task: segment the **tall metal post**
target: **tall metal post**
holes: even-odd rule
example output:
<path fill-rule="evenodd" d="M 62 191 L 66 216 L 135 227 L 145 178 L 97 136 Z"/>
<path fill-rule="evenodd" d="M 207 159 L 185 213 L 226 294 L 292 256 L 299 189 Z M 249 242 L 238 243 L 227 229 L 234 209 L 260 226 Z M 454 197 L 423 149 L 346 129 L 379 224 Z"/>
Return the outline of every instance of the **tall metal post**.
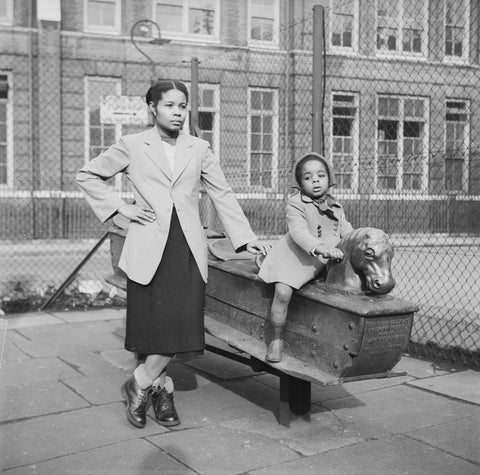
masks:
<path fill-rule="evenodd" d="M 198 118 L 199 116 L 198 112 L 199 86 L 199 76 L 198 65 L 199 63 L 198 58 L 195 57 L 191 59 L 191 92 L 190 90 L 191 98 L 190 102 L 191 106 L 191 134 L 195 136 L 199 136 Z"/>
<path fill-rule="evenodd" d="M 312 80 L 313 98 L 313 112 L 312 135 L 312 150 L 317 153 L 324 154 L 324 140 L 323 117 L 325 80 L 324 75 L 325 64 L 324 51 L 324 7 L 320 5 L 314 5 L 313 10 L 313 76 Z"/>

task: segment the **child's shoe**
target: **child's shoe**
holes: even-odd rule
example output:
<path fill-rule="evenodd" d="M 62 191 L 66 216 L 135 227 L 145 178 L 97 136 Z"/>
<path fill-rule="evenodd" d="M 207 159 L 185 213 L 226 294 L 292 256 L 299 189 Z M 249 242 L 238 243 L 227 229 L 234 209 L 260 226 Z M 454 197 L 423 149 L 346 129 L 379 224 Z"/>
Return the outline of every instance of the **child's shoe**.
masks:
<path fill-rule="evenodd" d="M 267 347 L 267 352 L 265 357 L 267 361 L 272 362 L 279 362 L 282 360 L 282 356 L 284 340 L 284 333 L 285 325 L 277 324 L 272 322 L 268 322 L 265 327 L 265 340 Z"/>

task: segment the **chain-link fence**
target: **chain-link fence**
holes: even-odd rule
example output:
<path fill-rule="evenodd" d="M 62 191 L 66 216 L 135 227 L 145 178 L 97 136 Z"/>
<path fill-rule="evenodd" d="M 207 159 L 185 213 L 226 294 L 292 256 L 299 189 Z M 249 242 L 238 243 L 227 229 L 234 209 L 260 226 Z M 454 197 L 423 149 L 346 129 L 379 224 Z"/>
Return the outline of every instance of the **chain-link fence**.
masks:
<path fill-rule="evenodd" d="M 443 9 L 427 8 L 429 3 L 408 0 L 352 2 L 322 2 L 325 8 L 290 20 L 276 31 L 260 18 L 251 29 L 258 44 L 194 51 L 198 59 L 198 113 L 194 118 L 200 135 L 210 142 L 256 233 L 271 238 L 285 233 L 284 201 L 291 188 L 291 170 L 294 160 L 312 149 L 315 138 L 321 137 L 323 151 L 334 163 L 337 185 L 334 191 L 354 227 L 371 226 L 388 231 L 395 246 L 393 270 L 397 283 L 393 295 L 418 303 L 410 350 L 480 367 L 480 318 L 478 313 L 480 220 L 480 126 L 475 119 L 480 107 L 479 8 L 476 1 L 442 1 Z M 59 286 L 109 227 L 99 224 L 73 184 L 76 169 L 124 134 L 143 129 L 144 125 L 106 123 L 101 116 L 101 101 L 108 95 L 143 96 L 151 80 L 158 77 L 184 80 L 190 88 L 197 88 L 192 72 L 196 61 L 186 48 L 152 63 L 137 59 L 111 59 L 93 49 L 83 58 L 66 42 L 60 66 L 50 62 L 37 37 L 31 56 L 11 67 L 26 71 L 15 85 L 17 103 L 31 104 L 31 115 L 6 100 L 5 114 L 15 116 L 15 156 L 23 159 L 15 173 L 15 191 L 1 197 L 0 218 L 5 260 L 0 274 L 4 297 L 20 282 L 32 281 L 39 287 Z M 77 283 L 97 281 L 110 273 L 108 243 L 99 249 L 80 272 Z M 221 227 L 207 199 L 201 200 L 204 224 L 217 230 Z M 323 61 L 321 78 L 313 74 L 312 57 L 319 47 Z M 322 121 L 313 122 L 313 91 L 319 92 Z M 128 199 L 127 184 L 120 177 L 111 183 Z M 175 48 L 170 45 L 162 47 L 165 54 Z"/>

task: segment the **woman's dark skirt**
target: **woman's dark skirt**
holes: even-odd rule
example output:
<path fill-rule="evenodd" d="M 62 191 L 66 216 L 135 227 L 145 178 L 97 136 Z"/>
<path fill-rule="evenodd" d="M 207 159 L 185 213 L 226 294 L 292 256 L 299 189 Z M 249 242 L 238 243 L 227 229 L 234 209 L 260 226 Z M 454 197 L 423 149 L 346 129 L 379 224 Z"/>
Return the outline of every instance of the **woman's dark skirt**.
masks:
<path fill-rule="evenodd" d="M 147 286 L 127 279 L 127 310 L 125 348 L 140 355 L 157 354 L 186 354 L 182 356 L 201 354 L 204 349 L 204 328 L 205 284 L 185 238 L 174 207 L 172 215 L 169 234 L 163 256 L 152 281 Z"/>

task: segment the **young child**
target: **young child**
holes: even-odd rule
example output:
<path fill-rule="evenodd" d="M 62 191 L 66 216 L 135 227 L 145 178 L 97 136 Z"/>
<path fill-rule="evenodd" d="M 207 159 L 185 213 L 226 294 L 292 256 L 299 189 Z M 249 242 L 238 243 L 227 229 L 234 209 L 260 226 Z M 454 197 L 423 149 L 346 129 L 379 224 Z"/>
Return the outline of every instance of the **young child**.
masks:
<path fill-rule="evenodd" d="M 268 283 L 275 283 L 275 292 L 272 304 L 270 319 L 265 328 L 265 340 L 267 347 L 266 360 L 278 363 L 282 358 L 284 332 L 288 308 L 294 289 L 298 289 L 306 283 L 316 277 L 325 267 L 329 259 L 342 260 L 343 252 L 335 247 L 341 238 L 353 230 L 351 224 L 346 220 L 342 206 L 329 192 L 334 183 L 334 177 L 331 165 L 326 158 L 319 154 L 312 152 L 299 159 L 294 168 L 295 187 L 300 187 L 299 192 L 288 197 L 286 208 L 286 216 L 288 231 L 284 237 L 275 244 L 262 263 L 259 272 L 259 278 Z"/>

